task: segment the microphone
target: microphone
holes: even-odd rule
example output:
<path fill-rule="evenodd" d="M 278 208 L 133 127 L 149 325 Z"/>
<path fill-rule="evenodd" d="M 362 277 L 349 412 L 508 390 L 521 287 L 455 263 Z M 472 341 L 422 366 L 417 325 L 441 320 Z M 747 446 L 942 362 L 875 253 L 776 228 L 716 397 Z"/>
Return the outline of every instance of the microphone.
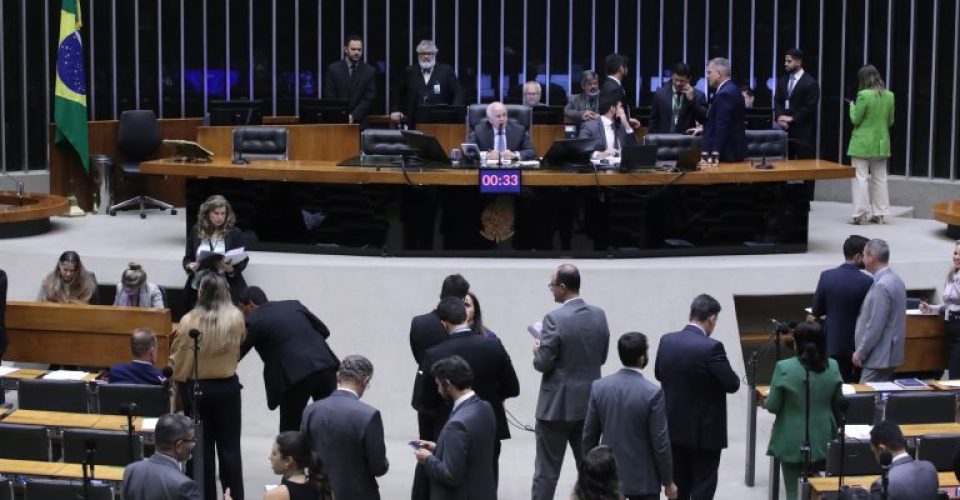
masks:
<path fill-rule="evenodd" d="M 23 206 L 23 199 L 25 190 L 23 182 L 15 178 L 11 175 L 5 170 L 0 170 L 3 174 L 6 177 L 13 181 L 15 186 L 17 198 L 18 198 L 18 206 Z"/>
<path fill-rule="evenodd" d="M 842 492 L 849 487 L 843 486 L 845 453 L 845 429 L 847 412 L 849 408 L 850 402 L 848 398 L 842 396 L 838 403 L 838 408 L 840 413 L 839 417 L 840 417 L 838 429 L 839 433 L 840 460 L 838 466 L 838 489 Z"/>
<path fill-rule="evenodd" d="M 128 403 L 124 403 L 119 406 L 119 412 L 121 415 L 132 416 L 136 416 L 137 414 L 138 405 L 133 402 Z"/>
<path fill-rule="evenodd" d="M 198 329 L 190 329 L 189 331 L 189 335 L 191 338 L 196 340 L 200 337 L 201 333 Z"/>
<path fill-rule="evenodd" d="M 97 441 L 93 438 L 89 438 L 84 441 L 84 444 L 86 452 L 85 460 L 89 469 L 89 476 L 91 480 L 95 478 L 94 470 L 95 462 L 95 454 L 97 446 Z"/>

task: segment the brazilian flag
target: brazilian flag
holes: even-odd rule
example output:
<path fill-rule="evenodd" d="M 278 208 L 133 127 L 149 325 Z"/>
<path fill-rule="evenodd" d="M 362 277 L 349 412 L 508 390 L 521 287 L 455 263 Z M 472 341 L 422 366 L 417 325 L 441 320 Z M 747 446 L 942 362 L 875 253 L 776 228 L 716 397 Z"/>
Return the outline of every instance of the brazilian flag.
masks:
<path fill-rule="evenodd" d="M 82 26 L 79 0 L 62 0 L 56 73 L 54 120 L 57 126 L 56 143 L 68 142 L 77 153 L 85 170 L 89 172 L 89 151 L 86 94 L 86 82 L 84 64 L 84 54 L 79 30 Z"/>

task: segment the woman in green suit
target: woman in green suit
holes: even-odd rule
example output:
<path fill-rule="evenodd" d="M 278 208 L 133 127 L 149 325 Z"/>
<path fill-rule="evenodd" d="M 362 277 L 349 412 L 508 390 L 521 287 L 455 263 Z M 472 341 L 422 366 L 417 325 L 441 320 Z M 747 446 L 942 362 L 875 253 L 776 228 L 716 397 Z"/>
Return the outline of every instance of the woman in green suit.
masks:
<path fill-rule="evenodd" d="M 858 71 L 859 89 L 856 101 L 850 103 L 849 116 L 854 127 L 848 149 L 848 154 L 856 171 L 855 177 L 852 181 L 852 197 L 854 208 L 852 223 L 860 225 L 867 221 L 883 225 L 885 216 L 889 216 L 889 198 L 887 182 L 887 162 L 890 155 L 890 137 L 889 130 L 894 121 L 894 94 L 887 90 L 878 70 L 872 65 L 865 65 Z"/>
<path fill-rule="evenodd" d="M 781 460 L 787 500 L 796 500 L 798 480 L 803 468 L 804 454 L 801 450 L 805 435 L 805 383 L 808 370 L 810 383 L 810 407 L 809 430 L 811 455 L 810 459 L 815 468 L 827 458 L 827 442 L 835 436 L 837 427 L 835 412 L 842 394 L 842 380 L 836 361 L 827 357 L 825 353 L 825 338 L 819 325 L 813 322 L 804 322 L 797 326 L 794 333 L 794 340 L 798 355 L 778 362 L 775 368 L 769 394 L 764 403 L 765 408 L 776 416 L 767 453 Z"/>

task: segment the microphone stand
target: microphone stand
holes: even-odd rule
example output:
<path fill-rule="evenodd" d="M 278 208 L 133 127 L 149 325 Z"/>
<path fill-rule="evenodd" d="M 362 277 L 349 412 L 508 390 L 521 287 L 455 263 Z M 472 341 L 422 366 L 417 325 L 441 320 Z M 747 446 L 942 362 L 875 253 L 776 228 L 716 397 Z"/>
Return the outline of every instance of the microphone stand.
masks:
<path fill-rule="evenodd" d="M 887 500 L 889 493 L 888 489 L 889 483 L 889 469 L 892 462 L 892 456 L 889 451 L 884 450 L 880 455 L 879 459 L 882 470 L 881 475 L 881 500 Z"/>
<path fill-rule="evenodd" d="M 134 417 L 137 410 L 137 404 L 132 402 L 126 405 L 125 404 L 124 412 L 127 418 L 127 430 L 128 452 L 128 464 L 134 462 L 135 458 L 134 421 Z"/>
<path fill-rule="evenodd" d="M 83 496 L 85 500 L 89 500 L 91 497 L 90 488 L 94 479 L 96 440 L 92 439 L 86 439 L 85 444 L 86 451 L 82 465 Z"/>
<path fill-rule="evenodd" d="M 204 486 L 204 455 L 203 451 L 204 447 L 203 424 L 199 416 L 199 403 L 202 393 L 199 381 L 199 352 L 201 336 L 201 332 L 196 329 L 190 329 L 189 336 L 194 340 L 193 355 L 193 382 L 191 398 L 192 417 L 194 424 L 196 440 L 193 455 L 193 467 L 192 465 L 193 479 L 198 485 L 199 490 L 203 492 Z"/>
<path fill-rule="evenodd" d="M 805 379 L 804 384 L 805 400 L 804 423 L 804 440 L 801 446 L 801 451 L 803 455 L 803 465 L 800 482 L 798 486 L 798 498 L 809 498 L 810 485 L 809 482 L 809 477 L 811 473 L 811 455 L 810 434 L 809 430 L 810 422 L 810 400 L 811 396 L 810 379 L 810 372 L 809 368 L 805 366 Z"/>
<path fill-rule="evenodd" d="M 747 423 L 747 450 L 756 450 L 756 408 L 759 403 L 757 393 L 757 369 L 759 362 L 759 356 L 766 355 L 772 345 L 774 347 L 776 359 L 779 360 L 780 346 L 780 336 L 782 332 L 778 321 L 774 320 L 775 327 L 763 344 L 752 352 L 748 361 L 749 371 L 749 381 Z M 752 487 L 755 483 L 755 455 L 748 452 L 746 457 L 745 478 L 745 484 Z M 770 480 L 772 489 L 776 483 L 779 489 L 779 475 L 778 460 L 773 459 L 771 474 L 777 476 Z"/>
<path fill-rule="evenodd" d="M 15 178 L 3 169 L 2 173 L 14 183 L 16 191 L 16 195 L 18 200 L 18 206 L 23 206 L 23 200 L 25 192 L 25 187 L 23 182 Z"/>
<path fill-rule="evenodd" d="M 845 428 L 849 403 L 849 401 L 843 396 L 839 403 L 840 410 L 839 433 L 839 444 L 840 460 L 838 466 L 838 490 L 842 498 L 842 496 L 845 489 L 850 488 L 843 485 L 845 460 Z"/>

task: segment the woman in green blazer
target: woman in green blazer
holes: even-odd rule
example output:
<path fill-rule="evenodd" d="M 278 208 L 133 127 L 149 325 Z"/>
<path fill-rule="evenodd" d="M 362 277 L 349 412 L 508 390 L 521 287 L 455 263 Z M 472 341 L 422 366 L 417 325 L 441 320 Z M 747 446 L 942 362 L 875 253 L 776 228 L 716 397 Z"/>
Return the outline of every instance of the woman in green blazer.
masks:
<path fill-rule="evenodd" d="M 849 116 L 854 127 L 848 149 L 848 154 L 856 171 L 855 177 L 852 181 L 852 197 L 854 208 L 852 224 L 862 224 L 868 221 L 873 223 L 884 224 L 884 216 L 889 216 L 889 198 L 887 182 L 887 162 L 890 155 L 890 137 L 889 130 L 894 121 L 894 94 L 888 91 L 877 69 L 872 65 L 865 65 L 858 72 L 859 90 L 856 101 L 850 103 Z"/>
<path fill-rule="evenodd" d="M 798 355 L 778 362 L 775 368 L 769 394 L 764 403 L 765 408 L 776 416 L 767 453 L 781 460 L 787 500 L 797 499 L 798 480 L 804 464 L 804 455 L 801 449 L 805 435 L 805 381 L 809 369 L 810 391 L 810 409 L 809 432 L 812 464 L 822 463 L 827 457 L 827 444 L 836 434 L 837 425 L 835 411 L 842 396 L 842 380 L 836 361 L 827 357 L 825 353 L 825 338 L 819 325 L 813 322 L 804 322 L 797 326 L 794 333 L 794 340 Z"/>

